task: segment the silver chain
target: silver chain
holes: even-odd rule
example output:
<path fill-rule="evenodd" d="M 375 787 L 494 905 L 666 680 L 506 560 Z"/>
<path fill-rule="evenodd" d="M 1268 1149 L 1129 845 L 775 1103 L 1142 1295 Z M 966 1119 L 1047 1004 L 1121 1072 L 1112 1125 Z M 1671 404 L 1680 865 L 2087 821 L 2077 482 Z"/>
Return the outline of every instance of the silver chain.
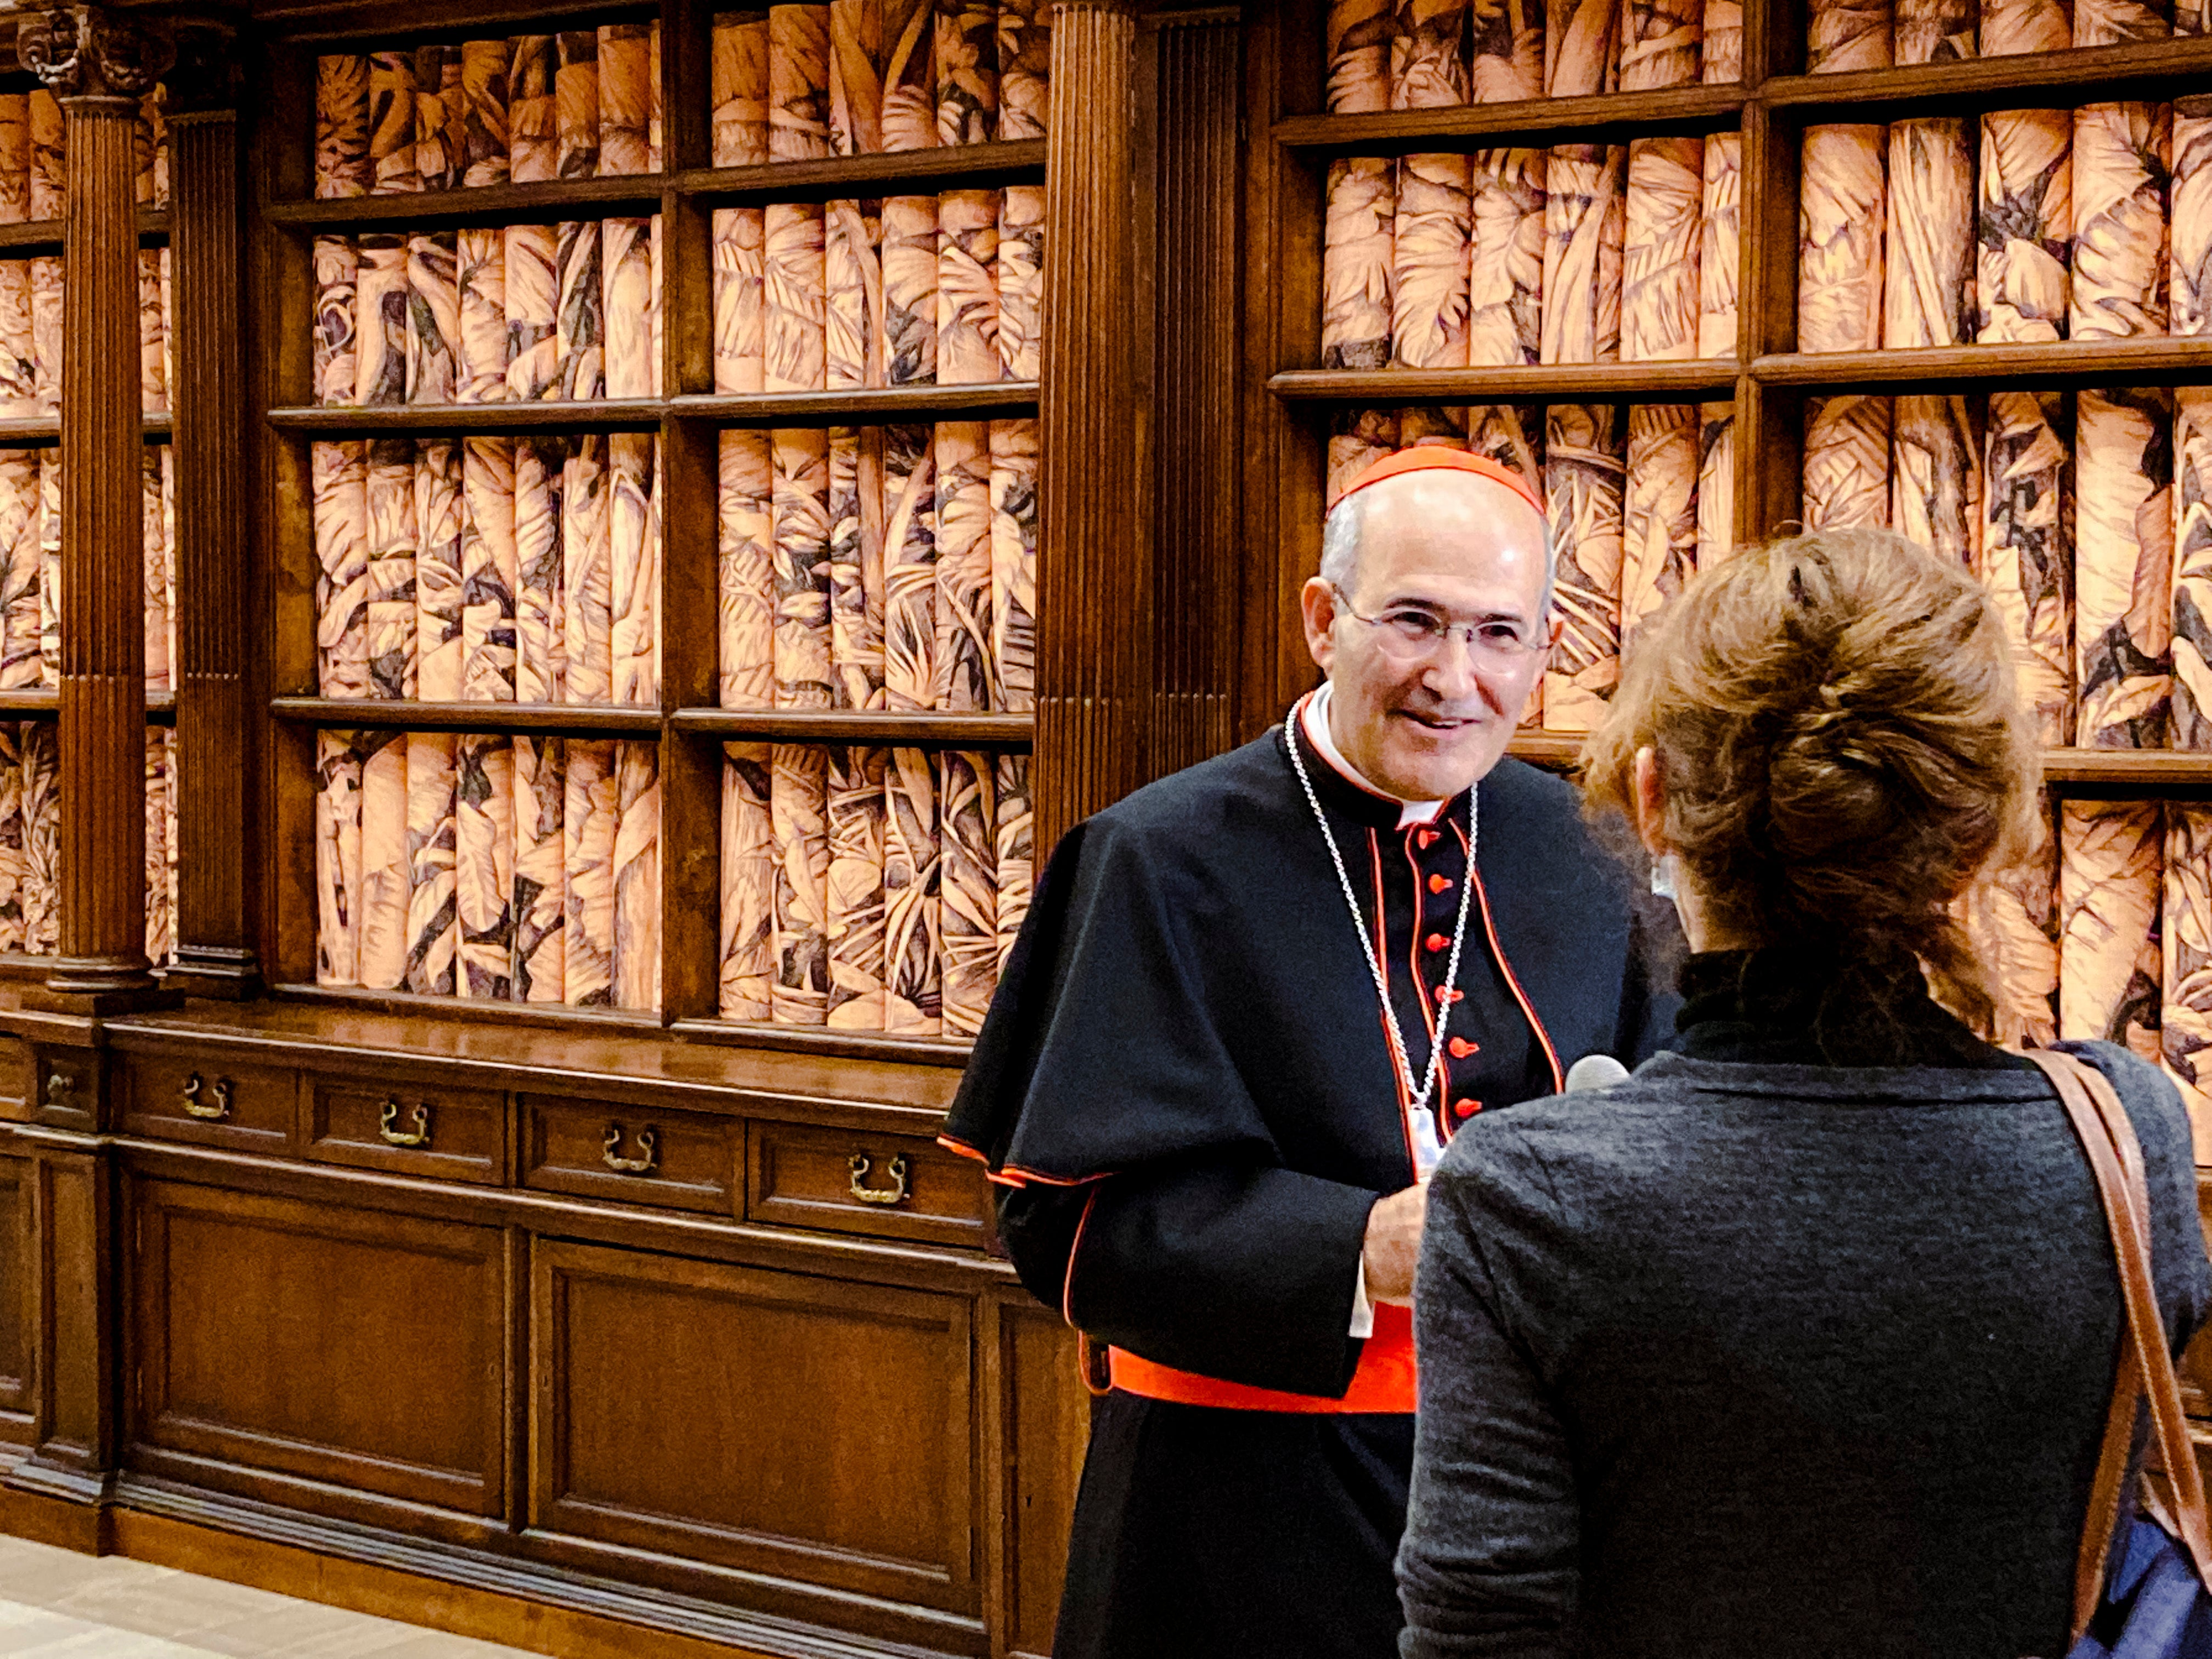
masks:
<path fill-rule="evenodd" d="M 1399 1077 L 1411 1088 L 1410 1062 L 1402 1032 L 1389 995 L 1388 984 L 1341 855 L 1300 757 L 1297 732 L 1304 706 L 1303 702 L 1285 724 L 1290 759 L 1329 853 L 1373 979 Z M 1446 993 L 1455 992 L 1464 935 L 1471 910 L 1479 832 L 1479 800 L 1476 785 L 1468 789 L 1470 822 L 1466 876 L 1443 985 Z M 1439 1079 L 1446 1026 L 1456 997 L 1449 994 L 1441 1000 L 1431 1052 L 1424 1082 L 1409 1105 L 1413 1114 L 1424 1111 Z"/>

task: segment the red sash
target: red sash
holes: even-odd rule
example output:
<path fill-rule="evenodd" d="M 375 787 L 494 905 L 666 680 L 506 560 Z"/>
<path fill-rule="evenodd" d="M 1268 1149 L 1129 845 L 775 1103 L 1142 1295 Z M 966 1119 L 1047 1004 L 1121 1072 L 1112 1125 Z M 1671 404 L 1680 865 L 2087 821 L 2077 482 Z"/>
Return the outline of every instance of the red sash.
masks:
<path fill-rule="evenodd" d="M 1109 1351 L 1112 1386 L 1139 1396 L 1179 1403 L 1245 1410 L 1302 1413 L 1413 1413 L 1416 1406 L 1416 1367 L 1410 1308 L 1382 1304 L 1375 1308 L 1375 1324 L 1346 1395 L 1340 1399 L 1267 1389 L 1213 1378 L 1158 1364 L 1118 1348 Z"/>

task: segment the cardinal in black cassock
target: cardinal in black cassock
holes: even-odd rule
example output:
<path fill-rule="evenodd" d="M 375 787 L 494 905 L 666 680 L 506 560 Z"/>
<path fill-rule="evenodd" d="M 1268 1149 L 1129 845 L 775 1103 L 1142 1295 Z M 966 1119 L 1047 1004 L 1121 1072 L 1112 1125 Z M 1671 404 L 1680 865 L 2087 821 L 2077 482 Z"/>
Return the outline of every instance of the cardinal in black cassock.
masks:
<path fill-rule="evenodd" d="M 1045 869 L 945 1131 L 945 1144 L 983 1159 L 1000 1188 L 1000 1231 L 1025 1285 L 1107 1352 L 1113 1388 L 1096 1402 L 1054 1650 L 1057 1659 L 1383 1659 L 1401 1623 L 1392 1571 L 1411 1474 L 1414 1386 L 1409 1253 L 1419 1246 L 1418 1190 L 1457 1123 L 1559 1091 L 1572 1060 L 1601 1052 L 1633 1066 L 1671 1026 L 1671 1007 L 1647 983 L 1643 916 L 1618 866 L 1589 841 L 1570 785 L 1501 754 L 1554 634 L 1540 508 L 1516 476 L 1462 452 L 1410 451 L 1370 468 L 1331 514 L 1322 572 L 1305 593 L 1309 636 L 1330 681 L 1260 739 L 1142 789 L 1071 830 Z"/>

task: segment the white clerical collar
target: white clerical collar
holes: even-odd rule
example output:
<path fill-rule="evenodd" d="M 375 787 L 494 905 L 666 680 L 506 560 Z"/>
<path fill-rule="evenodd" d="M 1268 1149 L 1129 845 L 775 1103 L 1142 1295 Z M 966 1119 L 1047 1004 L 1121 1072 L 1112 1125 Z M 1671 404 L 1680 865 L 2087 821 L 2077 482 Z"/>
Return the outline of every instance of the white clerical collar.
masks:
<path fill-rule="evenodd" d="M 1367 793 L 1399 802 L 1401 808 L 1399 828 L 1434 822 L 1448 805 L 1445 801 L 1408 802 L 1371 783 L 1343 757 L 1334 738 L 1328 717 L 1334 685 L 1326 682 L 1301 705 L 1301 726 L 1309 742 L 1326 762 L 1348 781 Z"/>

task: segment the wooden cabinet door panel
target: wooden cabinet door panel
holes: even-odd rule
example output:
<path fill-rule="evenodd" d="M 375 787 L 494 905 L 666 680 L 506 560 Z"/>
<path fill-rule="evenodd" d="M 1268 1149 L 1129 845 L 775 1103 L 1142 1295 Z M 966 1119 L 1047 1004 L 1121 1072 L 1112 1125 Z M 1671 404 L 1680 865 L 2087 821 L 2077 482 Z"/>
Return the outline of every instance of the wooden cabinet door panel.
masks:
<path fill-rule="evenodd" d="M 33 1216 L 34 1163 L 30 1158 L 0 1158 L 0 1442 L 27 1439 L 33 1402 L 33 1377 L 37 1344 L 30 1327 L 36 1304 L 32 1279 L 36 1246 Z"/>
<path fill-rule="evenodd" d="M 1021 1659 L 1050 1655 L 1066 1567 L 1069 1529 L 1088 1443 L 1090 1400 L 1078 1371 L 1078 1336 L 1056 1313 L 1028 1301 L 1006 1300 L 997 1304 L 999 1538 L 1006 1652 Z"/>
<path fill-rule="evenodd" d="M 969 1298 L 564 1243 L 540 1243 L 533 1255 L 532 1525 L 543 1529 L 953 1612 L 975 1611 L 972 1305 Z"/>
<path fill-rule="evenodd" d="M 506 1179 L 504 1097 L 497 1093 L 409 1085 L 380 1085 L 353 1079 L 319 1077 L 311 1079 L 307 1154 L 317 1160 L 419 1177 L 497 1184 Z"/>
<path fill-rule="evenodd" d="M 590 1198 L 724 1214 L 733 1212 L 734 1146 L 742 1141 L 742 1122 L 702 1115 L 648 1111 L 588 1101 L 524 1096 L 520 1102 L 524 1127 L 520 1169 L 523 1185 Z"/>
<path fill-rule="evenodd" d="M 990 1200 L 981 1167 L 926 1139 L 757 1120 L 748 1128 L 748 1219 L 981 1249 L 990 1237 Z"/>
<path fill-rule="evenodd" d="M 298 1078 L 295 1073 L 180 1057 L 133 1055 L 121 1066 L 121 1122 L 125 1133 L 280 1155 L 291 1151 L 296 1133 Z"/>
<path fill-rule="evenodd" d="M 131 1297 L 137 1354 L 131 1420 L 134 1440 L 150 1446 L 484 1516 L 502 1514 L 506 1267 L 501 1231 L 162 1182 L 135 1188 Z"/>

